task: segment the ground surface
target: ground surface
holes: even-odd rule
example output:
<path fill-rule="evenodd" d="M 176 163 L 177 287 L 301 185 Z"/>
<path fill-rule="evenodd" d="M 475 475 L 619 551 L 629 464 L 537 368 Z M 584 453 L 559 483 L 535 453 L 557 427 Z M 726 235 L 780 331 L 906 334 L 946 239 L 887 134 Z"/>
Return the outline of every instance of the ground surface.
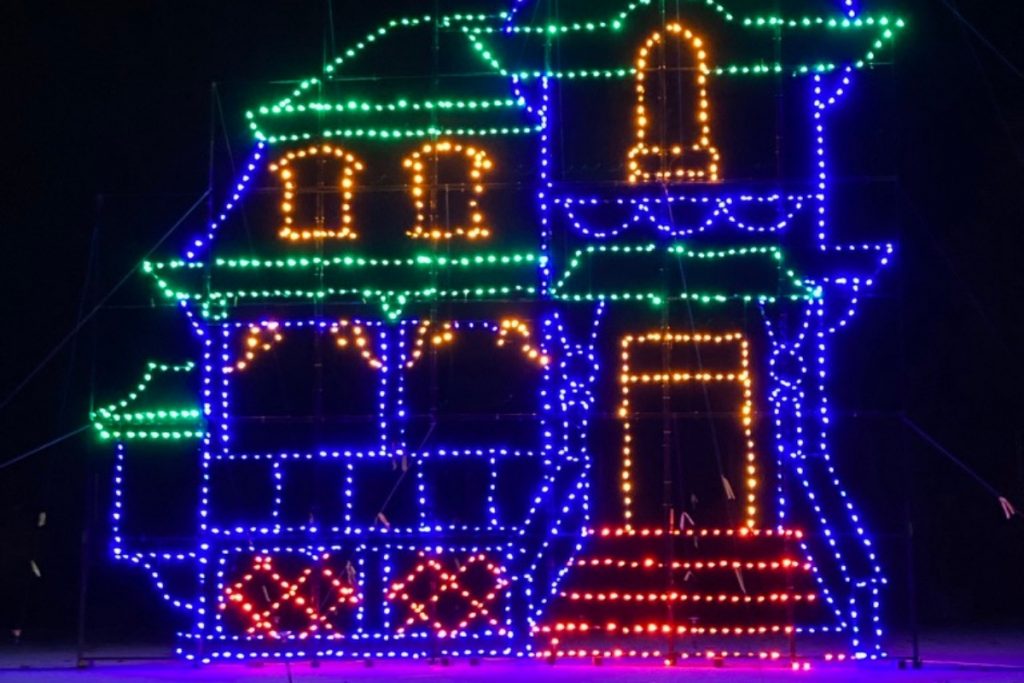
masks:
<path fill-rule="evenodd" d="M 922 638 L 921 648 L 924 665 L 918 670 L 899 668 L 897 658 L 910 652 L 907 641 L 894 645 L 891 659 L 874 663 L 838 663 L 811 662 L 811 671 L 792 672 L 787 662 L 764 664 L 736 661 L 717 668 L 705 662 L 684 664 L 673 668 L 622 661 L 601 664 L 561 661 L 554 665 L 533 661 L 484 660 L 475 665 L 461 659 L 448 664 L 421 662 L 378 662 L 369 667 L 359 662 L 325 662 L 315 668 L 309 662 L 271 663 L 261 666 L 221 664 L 197 668 L 178 660 L 97 659 L 88 668 L 76 670 L 74 648 L 44 650 L 22 647 L 0 647 L 0 681 L 35 683 L 99 683 L 192 681 L 202 683 L 233 683 L 239 681 L 339 682 L 356 683 L 375 681 L 434 681 L 441 683 L 552 683 L 579 681 L 598 683 L 646 683 L 650 681 L 705 681 L 717 683 L 775 682 L 810 679 L 838 683 L 869 681 L 873 683 L 1016 682 L 1024 683 L 1024 633 L 1003 633 L 993 634 L 946 634 Z M 154 656 L 162 653 L 159 649 L 124 648 L 116 649 L 91 650 L 92 656 Z"/>

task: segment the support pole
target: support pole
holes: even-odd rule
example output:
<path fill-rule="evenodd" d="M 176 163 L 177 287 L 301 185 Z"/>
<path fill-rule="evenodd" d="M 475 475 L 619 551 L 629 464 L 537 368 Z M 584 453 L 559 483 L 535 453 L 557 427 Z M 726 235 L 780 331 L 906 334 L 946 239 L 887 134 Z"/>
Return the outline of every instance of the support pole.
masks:
<path fill-rule="evenodd" d="M 91 551 L 92 529 L 95 521 L 98 492 L 98 475 L 94 472 L 87 486 L 84 522 L 81 536 L 80 551 L 80 565 L 76 649 L 76 668 L 86 668 L 92 665 L 92 661 L 86 657 L 87 644 L 86 639 L 88 596 L 88 589 L 91 565 Z"/>

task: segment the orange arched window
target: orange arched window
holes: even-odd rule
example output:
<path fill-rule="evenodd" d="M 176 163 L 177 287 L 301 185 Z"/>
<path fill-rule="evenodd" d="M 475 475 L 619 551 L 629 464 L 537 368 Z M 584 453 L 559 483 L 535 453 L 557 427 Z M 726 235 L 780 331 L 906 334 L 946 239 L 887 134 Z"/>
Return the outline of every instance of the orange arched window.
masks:
<path fill-rule="evenodd" d="M 356 175 L 363 170 L 363 165 L 356 157 L 339 147 L 323 144 L 289 151 L 276 162 L 270 165 L 270 170 L 278 176 L 284 187 L 281 205 L 282 222 L 278 235 L 288 240 L 301 241 L 330 238 L 354 240 L 357 235 L 352 209 Z M 314 199 L 311 206 L 307 199 Z"/>
<path fill-rule="evenodd" d="M 493 163 L 486 152 L 478 147 L 446 141 L 427 143 L 404 159 L 403 165 L 411 174 L 411 191 L 416 214 L 414 225 L 406 233 L 414 239 L 448 240 L 458 237 L 474 240 L 487 238 L 492 233 L 480 204 L 480 199 L 484 192 L 483 178 L 493 170 Z M 439 163 L 444 156 L 464 159 L 468 164 L 468 178 L 455 183 L 442 182 L 438 178 Z M 468 195 L 466 212 L 462 215 L 456 215 L 451 226 L 445 217 L 454 207 L 447 203 L 451 196 Z"/>
<path fill-rule="evenodd" d="M 707 53 L 703 40 L 679 23 L 674 22 L 651 35 L 640 49 L 636 61 L 636 92 L 635 129 L 636 141 L 627 156 L 628 178 L 631 183 L 655 181 L 717 181 L 720 177 L 720 154 L 712 142 L 710 105 L 708 95 L 708 80 L 710 76 Z"/>

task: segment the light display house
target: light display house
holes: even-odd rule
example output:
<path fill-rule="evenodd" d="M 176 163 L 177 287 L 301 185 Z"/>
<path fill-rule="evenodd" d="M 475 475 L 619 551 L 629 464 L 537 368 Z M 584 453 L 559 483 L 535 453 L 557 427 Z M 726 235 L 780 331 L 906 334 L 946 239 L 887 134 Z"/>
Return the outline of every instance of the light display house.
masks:
<path fill-rule="evenodd" d="M 864 233 L 835 235 L 830 142 L 850 129 L 830 125 L 850 97 L 863 97 L 904 21 L 864 11 L 852 0 L 780 16 L 742 11 L 725 1 L 520 0 L 493 13 L 405 16 L 374 29 L 284 98 L 246 113 L 256 146 L 211 225 L 196 232 L 179 259 L 145 263 L 145 271 L 191 331 L 190 362 L 150 365 L 133 393 L 94 413 L 96 429 L 115 446 L 112 556 L 143 569 L 163 598 L 191 621 L 180 634 L 179 654 L 205 662 L 257 658 L 489 656 L 787 657 L 798 643 L 819 639 L 830 656 L 880 657 L 883 572 L 859 508 L 846 493 L 830 441 L 829 348 L 892 257 L 893 246 Z M 153 474 L 169 462 L 192 476 Z M 157 529 L 138 521 L 157 508 Z M 188 509 L 177 527 L 171 510 Z"/>

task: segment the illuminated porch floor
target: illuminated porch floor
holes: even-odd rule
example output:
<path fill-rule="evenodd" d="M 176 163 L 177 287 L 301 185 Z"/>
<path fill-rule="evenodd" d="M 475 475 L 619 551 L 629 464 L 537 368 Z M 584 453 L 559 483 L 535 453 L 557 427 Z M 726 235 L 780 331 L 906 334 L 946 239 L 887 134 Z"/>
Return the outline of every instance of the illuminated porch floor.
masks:
<path fill-rule="evenodd" d="M 169 650 L 157 647 L 113 646 L 91 651 L 89 656 L 126 658 L 97 660 L 87 669 L 75 670 L 74 648 L 45 648 L 5 645 L 0 648 L 0 680 L 33 683 L 72 682 L 89 683 L 114 683 L 124 681 L 200 681 L 216 683 L 243 681 L 340 681 L 417 680 L 459 683 L 517 683 L 527 677 L 534 683 L 585 681 L 616 683 L 687 680 L 714 681 L 722 683 L 792 680 L 802 678 L 843 683 L 870 679 L 875 683 L 891 681 L 949 681 L 1024 682 L 1024 630 L 985 632 L 947 632 L 923 636 L 921 646 L 925 664 L 921 670 L 899 669 L 899 658 L 909 654 L 909 641 L 893 637 L 888 660 L 869 663 L 832 663 L 810 660 L 810 672 L 793 672 L 788 661 L 763 663 L 743 660 L 727 661 L 719 668 L 706 661 L 690 661 L 670 669 L 654 662 L 608 661 L 598 666 L 588 661 L 560 661 L 553 665 L 531 660 L 483 660 L 475 664 L 463 659 L 448 663 L 380 661 L 369 667 L 360 662 L 323 662 L 316 668 L 308 662 L 270 663 L 262 665 L 224 664 L 196 667 L 176 659 L 139 660 L 130 658 L 166 656 Z"/>

